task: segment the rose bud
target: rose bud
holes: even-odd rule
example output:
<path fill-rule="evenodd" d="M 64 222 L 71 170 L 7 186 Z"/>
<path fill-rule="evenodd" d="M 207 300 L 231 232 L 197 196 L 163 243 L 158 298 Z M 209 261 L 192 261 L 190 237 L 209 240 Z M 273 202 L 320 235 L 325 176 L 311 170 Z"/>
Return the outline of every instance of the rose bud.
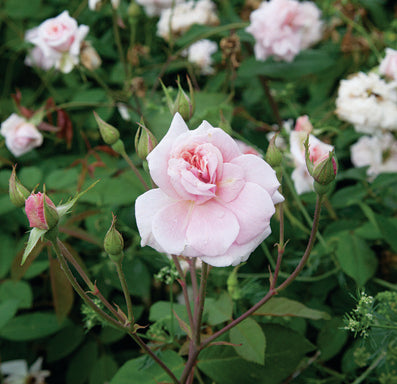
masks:
<path fill-rule="evenodd" d="M 15 167 L 13 167 L 13 170 L 11 176 L 9 180 L 9 193 L 10 199 L 13 204 L 18 207 L 22 207 L 25 206 L 25 200 L 29 197 L 30 193 L 20 182 L 17 177 Z"/>
<path fill-rule="evenodd" d="M 25 209 L 29 222 L 30 227 L 47 230 L 52 228 L 56 226 L 59 220 L 59 216 L 56 207 L 49 197 L 39 192 L 40 193 L 32 194 L 30 195 L 25 202 Z"/>
<path fill-rule="evenodd" d="M 138 122 L 138 129 L 135 138 L 135 149 L 137 154 L 140 159 L 144 160 L 147 156 L 155 147 L 158 143 L 156 139 L 149 129 L 142 124 Z"/>
<path fill-rule="evenodd" d="M 102 138 L 107 145 L 113 145 L 118 141 L 120 137 L 120 133 L 119 132 L 116 128 L 102 120 L 94 110 L 94 116 L 98 125 Z"/>
<path fill-rule="evenodd" d="M 178 87 L 178 93 L 171 112 L 173 115 L 178 112 L 180 113 L 184 120 L 188 121 L 193 116 L 195 109 L 194 91 L 189 77 L 187 77 L 187 80 L 189 88 L 189 93 L 190 97 L 186 94 L 182 88 L 178 79 L 177 83 Z"/>
<path fill-rule="evenodd" d="M 124 241 L 122 235 L 115 229 L 116 218 L 117 217 L 113 216 L 112 224 L 105 236 L 104 241 L 104 249 L 108 254 L 112 261 L 117 262 L 121 260 L 123 256 Z"/>
<path fill-rule="evenodd" d="M 277 133 L 271 138 L 266 154 L 265 159 L 270 166 L 274 168 L 280 166 L 282 159 L 282 153 L 277 147 L 275 143 L 277 137 Z"/>

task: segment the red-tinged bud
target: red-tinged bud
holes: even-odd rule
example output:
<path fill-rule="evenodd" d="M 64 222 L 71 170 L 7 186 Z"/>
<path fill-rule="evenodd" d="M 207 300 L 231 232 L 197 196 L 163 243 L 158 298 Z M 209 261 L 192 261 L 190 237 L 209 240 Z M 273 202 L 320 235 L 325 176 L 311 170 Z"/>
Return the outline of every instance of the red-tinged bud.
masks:
<path fill-rule="evenodd" d="M 47 230 L 54 228 L 57 224 L 59 220 L 59 216 L 56 207 L 49 197 L 44 194 L 40 192 L 38 193 L 30 195 L 25 202 L 25 209 L 29 222 L 30 227 Z"/>
<path fill-rule="evenodd" d="M 137 154 L 140 159 L 144 160 L 147 156 L 155 147 L 158 143 L 156 139 L 149 129 L 145 127 L 142 123 L 138 123 L 138 129 L 135 138 L 135 149 Z"/>
<path fill-rule="evenodd" d="M 101 134 L 103 141 L 107 144 L 111 146 L 115 144 L 119 139 L 120 138 L 120 134 L 118 130 L 117 129 L 100 118 L 96 112 L 93 112 Z"/>
<path fill-rule="evenodd" d="M 316 182 L 322 185 L 326 185 L 334 181 L 337 173 L 337 167 L 336 162 L 334 156 L 334 152 L 329 152 L 329 154 L 321 159 L 315 164 L 313 169 L 312 176 Z"/>
<path fill-rule="evenodd" d="M 297 118 L 295 126 L 295 131 L 302 131 L 308 133 L 308 134 L 312 132 L 313 128 L 308 116 L 306 115 L 304 115 Z"/>
<path fill-rule="evenodd" d="M 104 238 L 104 248 L 107 253 L 112 261 L 117 262 L 121 261 L 123 255 L 124 241 L 122 235 L 117 231 L 115 227 L 116 222 L 116 218 L 113 214 L 113 218 L 111 226 Z"/>
<path fill-rule="evenodd" d="M 279 167 L 281 165 L 282 159 L 283 156 L 281 151 L 277 147 L 275 143 L 277 137 L 277 133 L 271 138 L 266 154 L 265 159 L 268 164 L 273 168 Z"/>
<path fill-rule="evenodd" d="M 16 175 L 16 170 L 14 166 L 12 172 L 10 179 L 9 180 L 9 193 L 10 199 L 13 204 L 18 207 L 24 207 L 25 205 L 25 200 L 29 197 L 30 193 L 25 187 L 21 184 Z"/>

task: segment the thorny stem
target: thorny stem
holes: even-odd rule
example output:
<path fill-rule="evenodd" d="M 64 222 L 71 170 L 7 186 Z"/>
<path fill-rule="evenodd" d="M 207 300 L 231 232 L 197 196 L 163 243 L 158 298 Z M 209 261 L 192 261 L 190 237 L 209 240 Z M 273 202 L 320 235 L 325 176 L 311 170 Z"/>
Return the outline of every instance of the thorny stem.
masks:
<path fill-rule="evenodd" d="M 121 284 L 127 307 L 128 319 L 129 325 L 134 323 L 134 319 L 132 303 L 130 294 L 129 293 L 128 287 L 122 267 L 122 263 L 121 260 L 113 263 L 117 266 L 116 267 L 118 276 Z"/>
<path fill-rule="evenodd" d="M 59 246 L 62 254 L 73 266 L 81 277 L 85 282 L 90 290 L 91 294 L 99 298 L 100 300 L 117 319 L 124 322 L 123 318 L 108 301 L 102 294 L 98 289 L 94 283 L 93 283 L 79 264 L 63 243 L 59 240 Z"/>
<path fill-rule="evenodd" d="M 192 330 L 193 327 L 193 323 L 194 324 L 189 297 L 188 294 L 186 280 L 185 274 L 182 269 L 177 256 L 175 255 L 171 255 L 179 275 L 180 276 L 179 283 L 181 286 L 188 315 L 189 323 L 189 324 Z"/>
<path fill-rule="evenodd" d="M 200 283 L 200 287 L 198 301 L 198 306 L 196 322 L 196 327 L 195 332 L 196 330 L 195 341 L 196 345 L 199 346 L 201 341 L 200 338 L 201 325 L 203 312 L 206 293 L 207 280 L 209 272 L 209 266 L 206 262 L 202 262 L 202 269 Z"/>
<path fill-rule="evenodd" d="M 271 279 L 270 286 L 270 290 L 274 289 L 275 285 L 276 285 L 278 276 L 280 271 L 281 263 L 285 248 L 284 239 L 284 209 L 283 211 L 284 204 L 282 203 L 278 205 L 279 213 L 279 242 L 277 246 L 278 250 L 278 255 L 273 277 Z M 282 192 L 280 186 L 280 193 Z"/>

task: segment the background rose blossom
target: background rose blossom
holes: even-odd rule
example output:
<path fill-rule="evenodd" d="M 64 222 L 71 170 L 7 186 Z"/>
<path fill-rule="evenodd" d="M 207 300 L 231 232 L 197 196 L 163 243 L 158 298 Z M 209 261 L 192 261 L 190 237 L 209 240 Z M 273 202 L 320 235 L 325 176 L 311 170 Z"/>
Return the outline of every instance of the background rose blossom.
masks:
<path fill-rule="evenodd" d="M 29 65 L 37 65 L 45 69 L 49 66 L 53 66 L 65 73 L 70 72 L 79 61 L 80 47 L 82 42 L 88 33 L 89 27 L 85 25 L 78 26 L 76 20 L 69 16 L 68 11 L 65 11 L 56 17 L 48 19 L 37 27 L 26 31 L 25 40 L 35 45 L 36 53 L 30 55 L 26 62 Z M 37 53 L 40 49 L 41 54 Z"/>
<path fill-rule="evenodd" d="M 270 220 L 275 211 L 274 205 L 284 199 L 277 190 L 279 185 L 275 172 L 264 160 L 254 155 L 243 155 L 234 140 L 221 129 L 212 127 L 206 120 L 196 130 L 190 131 L 180 115 L 176 114 L 167 134 L 147 158 L 151 176 L 159 188 L 150 190 L 137 199 L 135 208 L 138 228 L 142 239 L 141 244 L 150 246 L 161 252 L 199 258 L 214 266 L 222 266 L 235 265 L 247 259 L 252 251 L 271 233 Z"/>
<path fill-rule="evenodd" d="M 185 2 L 183 1 L 185 0 L 136 0 L 136 3 L 144 7 L 145 11 L 148 16 L 158 16 L 162 13 L 161 12 L 172 7 L 173 1 L 175 5 Z"/>
<path fill-rule="evenodd" d="M 43 139 L 42 135 L 33 124 L 28 122 L 23 118 L 14 113 L 1 124 L 1 129 L 0 131 L 1 135 L 5 137 L 7 147 L 14 156 L 18 157 L 32 150 L 33 148 L 41 146 Z"/>
<path fill-rule="evenodd" d="M 209 75 L 215 72 L 214 68 L 211 67 L 213 61 L 211 55 L 216 52 L 217 52 L 218 48 L 217 44 L 215 42 L 205 39 L 198 41 L 190 46 L 187 51 L 187 55 L 188 61 L 196 65 L 200 68 L 201 74 L 205 75 Z"/>
<path fill-rule="evenodd" d="M 262 2 L 259 8 L 251 13 L 250 19 L 251 23 L 246 30 L 253 35 L 256 41 L 254 48 L 256 59 L 265 61 L 270 55 L 276 59 L 291 62 L 300 51 L 309 47 L 321 40 L 322 36 L 323 25 L 320 19 L 321 13 L 314 3 L 310 2 L 300 2 L 293 0 L 272 0 Z"/>

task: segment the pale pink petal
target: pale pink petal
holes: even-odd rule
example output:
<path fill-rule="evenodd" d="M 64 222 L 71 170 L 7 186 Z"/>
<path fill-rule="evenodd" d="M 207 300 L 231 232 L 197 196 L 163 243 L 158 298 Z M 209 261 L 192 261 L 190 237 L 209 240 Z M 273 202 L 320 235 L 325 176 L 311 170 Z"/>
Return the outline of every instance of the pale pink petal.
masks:
<path fill-rule="evenodd" d="M 243 244 L 250 241 L 264 231 L 269 226 L 270 218 L 275 213 L 275 208 L 271 198 L 268 192 L 258 185 L 250 182 L 247 182 L 238 197 L 227 204 L 227 208 L 231 210 L 237 218 L 240 227 L 240 231 L 236 241 L 237 244 Z"/>
<path fill-rule="evenodd" d="M 204 204 L 195 206 L 192 212 L 191 219 L 186 234 L 187 240 L 187 244 L 197 250 L 199 254 L 204 254 L 210 256 L 224 254 L 235 240 L 239 232 L 239 224 L 234 214 L 228 209 L 220 205 L 214 201 L 210 200 Z"/>
<path fill-rule="evenodd" d="M 275 205 L 284 201 L 284 198 L 279 191 L 277 191 L 271 196 L 272 198 L 273 204 L 275 204 Z"/>
<path fill-rule="evenodd" d="M 225 254 L 217 256 L 212 257 L 208 256 L 199 256 L 200 259 L 208 264 L 217 267 L 235 266 L 247 260 L 252 252 L 261 244 L 264 239 L 268 237 L 271 233 L 270 225 L 261 233 L 253 239 L 247 243 L 240 245 L 233 243 L 231 247 L 227 250 Z"/>
<path fill-rule="evenodd" d="M 175 201 L 168 197 L 164 192 L 159 189 L 152 189 L 137 198 L 135 204 L 135 213 L 137 225 L 141 238 L 141 246 L 148 245 L 160 252 L 165 252 L 152 235 L 152 224 L 154 216 L 163 208 L 175 203 Z"/>
<path fill-rule="evenodd" d="M 224 202 L 228 202 L 232 200 L 239 194 L 245 183 L 244 177 L 244 173 L 243 169 L 239 166 L 234 164 L 228 163 L 224 164 L 222 180 L 218 183 L 217 190 L 217 196 L 223 200 Z"/>
<path fill-rule="evenodd" d="M 313 183 L 313 179 L 308 172 L 306 166 L 301 166 L 295 168 L 291 175 L 291 177 L 294 183 L 295 188 L 297 193 L 300 194 L 307 192 L 310 192 L 314 190 Z"/>
<path fill-rule="evenodd" d="M 178 197 L 178 195 L 169 181 L 169 177 L 167 172 L 171 149 L 177 137 L 189 131 L 189 130 L 183 119 L 179 113 L 176 113 L 173 119 L 169 130 L 162 140 L 160 142 L 147 157 L 149 167 L 151 176 L 156 185 L 162 189 L 166 193 L 172 197 Z"/>
<path fill-rule="evenodd" d="M 186 231 L 195 206 L 194 202 L 181 200 L 165 207 L 162 209 L 153 217 L 152 228 L 154 238 L 166 253 L 181 255 L 184 249 L 187 241 L 187 235 Z"/>
<path fill-rule="evenodd" d="M 272 196 L 276 192 L 280 185 L 275 172 L 270 166 L 270 165 L 263 160 L 257 156 L 250 154 L 242 155 L 232 160 L 232 163 L 238 165 L 243 169 L 245 173 L 244 177 L 246 181 L 256 183 L 268 192 Z"/>

